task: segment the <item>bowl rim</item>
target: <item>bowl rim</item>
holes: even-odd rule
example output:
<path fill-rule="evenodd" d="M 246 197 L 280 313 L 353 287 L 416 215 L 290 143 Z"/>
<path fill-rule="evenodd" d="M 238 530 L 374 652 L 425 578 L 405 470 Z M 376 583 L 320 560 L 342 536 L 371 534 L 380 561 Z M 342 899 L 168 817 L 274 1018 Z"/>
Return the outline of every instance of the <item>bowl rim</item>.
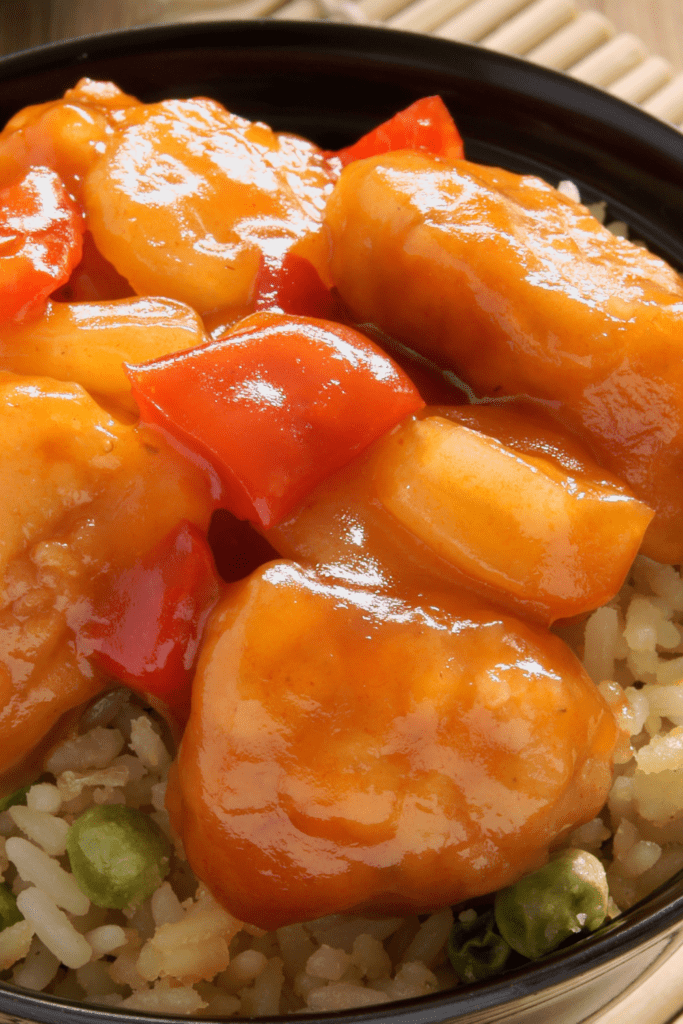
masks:
<path fill-rule="evenodd" d="M 408 63 L 412 69 L 452 75 L 455 63 L 465 66 L 468 76 L 514 92 L 528 100 L 539 101 L 568 115 L 602 126 L 647 154 L 652 151 L 683 178 L 683 133 L 637 107 L 571 77 L 509 55 L 424 34 L 400 31 L 382 26 L 328 22 L 262 19 L 236 20 L 228 19 L 140 26 L 47 43 L 0 57 L 0 83 L 38 72 L 71 69 L 76 80 L 80 67 L 93 60 L 147 54 L 161 47 L 176 51 L 247 45 L 277 51 L 297 50 L 319 56 L 322 51 L 359 58 L 387 68 Z M 537 962 L 512 970 L 495 979 L 425 996 L 357 1009 L 322 1014 L 300 1013 L 251 1019 L 263 1022 L 307 1021 L 311 1024 L 337 1019 L 358 1024 L 391 1020 L 393 1024 L 429 1024 L 441 1008 L 466 1013 L 489 1010 L 505 1002 L 534 995 L 580 977 L 667 935 L 683 923 L 683 870 L 602 930 Z M 162 1019 L 179 1021 L 187 1018 L 85 1004 L 42 993 L 31 993 L 0 981 L 0 1012 L 52 1024 L 76 1020 L 115 1023 L 123 1018 L 151 1024 Z M 218 1019 L 205 1017 L 207 1024 Z"/>
<path fill-rule="evenodd" d="M 683 920 L 683 870 L 601 930 L 538 961 L 531 962 L 491 980 L 465 985 L 423 996 L 372 1005 L 368 1007 L 317 1014 L 304 1012 L 243 1019 L 268 1024 L 285 1024 L 288 1020 L 298 1024 L 321 1024 L 336 1019 L 352 1024 L 431 1024 L 435 1020 L 457 1020 L 470 1013 L 492 1010 L 499 1006 L 542 994 L 609 965 L 613 959 L 628 959 L 628 954 L 660 940 L 676 930 Z M 32 993 L 0 981 L 0 1012 L 20 1019 L 43 1024 L 77 1024 L 95 1024 L 116 1024 L 116 1020 L 134 1020 L 140 1024 L 158 1024 L 159 1020 L 186 1021 L 186 1016 L 140 1012 L 133 1009 L 92 1005 L 40 992 Z M 222 1024 L 229 1018 L 201 1017 L 208 1024 Z M 675 891 L 675 897 L 669 901 L 669 890 Z M 457 1010 L 459 1017 L 451 1016 Z"/>
<path fill-rule="evenodd" d="M 163 44 L 177 50 L 196 48 L 201 45 L 216 46 L 217 39 L 225 32 L 233 37 L 259 36 L 258 44 L 282 49 L 288 45 L 300 49 L 307 44 L 314 51 L 321 52 L 321 41 L 316 37 L 322 29 L 330 38 L 324 49 L 354 52 L 356 43 L 362 39 L 375 42 L 372 56 L 377 62 L 394 63 L 398 52 L 402 64 L 407 61 L 415 69 L 453 71 L 453 55 L 457 52 L 471 70 L 487 69 L 486 79 L 495 85 L 516 70 L 515 92 L 536 101 L 540 96 L 554 107 L 576 113 L 577 98 L 582 99 L 585 116 L 678 160 L 683 159 L 683 133 L 674 126 L 607 92 L 567 75 L 520 58 L 471 44 L 455 42 L 428 34 L 394 29 L 381 25 L 348 23 L 319 20 L 227 19 L 145 25 L 54 41 L 0 56 L 0 81 L 24 73 L 70 63 L 76 72 L 79 63 L 108 55 L 116 56 L 125 47 L 128 51 L 145 50 Z"/>

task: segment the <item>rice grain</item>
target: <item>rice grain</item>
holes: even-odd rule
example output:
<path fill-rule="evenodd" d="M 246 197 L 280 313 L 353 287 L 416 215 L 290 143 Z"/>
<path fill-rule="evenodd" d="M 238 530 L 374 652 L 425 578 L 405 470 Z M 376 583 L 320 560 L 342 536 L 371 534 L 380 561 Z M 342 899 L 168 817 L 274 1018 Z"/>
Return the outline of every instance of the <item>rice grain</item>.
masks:
<path fill-rule="evenodd" d="M 23 920 L 0 931 L 0 970 L 7 970 L 27 955 L 31 946 L 34 930 L 32 923 L 28 920 Z"/>
<path fill-rule="evenodd" d="M 20 876 L 24 881 L 29 882 L 50 896 L 52 901 L 57 905 L 77 916 L 85 914 L 90 906 L 90 901 L 80 890 L 73 876 L 62 868 L 58 862 L 34 845 L 21 837 L 12 837 L 6 841 L 6 854 L 10 861 L 14 863 Z"/>
<path fill-rule="evenodd" d="M 660 846 L 653 842 L 641 839 L 632 846 L 622 864 L 622 871 L 628 877 L 636 878 L 654 866 L 661 856 L 662 851 Z"/>
<path fill-rule="evenodd" d="M 8 812 L 19 829 L 34 843 L 38 845 L 50 856 L 60 856 L 66 852 L 66 837 L 69 830 L 69 824 L 62 818 L 58 818 L 54 814 L 21 805 L 17 805 L 9 808 Z"/>
<path fill-rule="evenodd" d="M 131 737 L 129 745 L 140 760 L 148 769 L 160 773 L 167 769 L 170 764 L 171 759 L 167 749 L 160 736 L 153 728 L 150 720 L 147 716 L 141 715 L 131 721 Z"/>
<path fill-rule="evenodd" d="M 416 961 L 428 965 L 432 964 L 446 943 L 452 927 L 454 918 L 452 908 L 446 907 L 431 916 L 421 924 L 415 936 L 405 951 L 401 959 L 406 963 Z"/>
<path fill-rule="evenodd" d="M 381 942 L 370 935 L 364 934 L 357 937 L 353 944 L 352 958 L 355 965 L 359 968 L 361 975 L 371 981 L 390 976 L 392 966 L 391 961 Z"/>
<path fill-rule="evenodd" d="M 189 1016 L 197 1013 L 207 1005 L 201 997 L 193 988 L 187 987 L 142 989 L 135 992 L 129 997 L 121 1001 L 118 1005 L 133 1010 L 163 1014 Z"/>
<path fill-rule="evenodd" d="M 306 972 L 311 976 L 330 981 L 339 981 L 352 962 L 351 956 L 341 949 L 335 949 L 323 943 L 309 958 L 306 965 Z"/>
<path fill-rule="evenodd" d="M 266 956 L 261 952 L 251 949 L 247 949 L 235 956 L 221 976 L 221 985 L 233 991 L 237 991 L 241 988 L 252 983 L 265 968 L 268 961 Z"/>
<path fill-rule="evenodd" d="M 36 991 L 42 991 L 53 981 L 60 967 L 60 959 L 35 935 L 25 959 L 15 968 L 12 977 L 14 984 Z"/>
<path fill-rule="evenodd" d="M 279 1014 L 280 997 L 284 981 L 283 960 L 279 957 L 272 957 L 254 981 L 253 987 L 243 990 L 241 1000 L 241 1015 L 246 1016 L 273 1016 Z"/>
<path fill-rule="evenodd" d="M 72 968 L 81 967 L 91 959 L 92 950 L 88 942 L 73 926 L 65 914 L 48 894 L 40 889 L 33 887 L 21 892 L 17 898 L 17 905 L 26 920 L 32 925 L 35 932 L 49 950 L 66 966 Z"/>
<path fill-rule="evenodd" d="M 328 1012 L 373 1005 L 388 1002 L 390 998 L 387 994 L 377 989 L 355 985 L 344 982 L 338 982 L 314 989 L 308 994 L 306 1002 L 309 1009 L 316 1012 Z"/>
<path fill-rule="evenodd" d="M 30 809 L 55 815 L 59 812 L 62 802 L 60 793 L 56 785 L 49 783 L 38 783 L 30 787 L 27 793 L 26 800 L 26 804 Z"/>
<path fill-rule="evenodd" d="M 104 924 L 88 931 L 85 935 L 86 940 L 91 945 L 93 957 L 98 958 L 110 954 L 124 946 L 127 940 L 125 931 L 121 926 L 113 924 Z"/>

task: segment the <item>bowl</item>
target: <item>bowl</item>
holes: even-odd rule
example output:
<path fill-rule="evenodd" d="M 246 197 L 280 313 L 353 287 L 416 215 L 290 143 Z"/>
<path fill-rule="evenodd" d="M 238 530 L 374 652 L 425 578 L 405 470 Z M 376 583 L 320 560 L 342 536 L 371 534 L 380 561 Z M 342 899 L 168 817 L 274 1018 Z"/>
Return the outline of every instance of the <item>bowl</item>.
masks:
<path fill-rule="evenodd" d="M 571 79 L 493 52 L 423 36 L 355 25 L 259 21 L 156 27 L 82 38 L 15 54 L 0 61 L 0 117 L 4 123 L 20 107 L 57 97 L 82 76 L 112 80 L 144 101 L 209 94 L 234 112 L 309 137 L 327 149 L 346 144 L 421 96 L 439 92 L 455 116 L 471 159 L 540 175 L 553 183 L 568 178 L 576 183 L 585 202 L 606 201 L 610 216 L 628 222 L 633 233 L 680 270 L 683 261 L 683 135 L 637 109 Z M 315 1017 L 311 1014 L 270 1019 L 415 1024 L 458 1021 L 462 1024 L 540 1024 L 552 1017 L 556 1024 L 578 1024 L 607 1007 L 661 964 L 683 941 L 683 878 L 679 875 L 599 932 L 536 963 L 509 972 L 495 980 L 411 1000 Z M 119 1019 L 153 1023 L 159 1016 L 97 1008 L 4 985 L 0 985 L 0 1011 L 6 1019 L 54 1024 L 115 1024 Z"/>

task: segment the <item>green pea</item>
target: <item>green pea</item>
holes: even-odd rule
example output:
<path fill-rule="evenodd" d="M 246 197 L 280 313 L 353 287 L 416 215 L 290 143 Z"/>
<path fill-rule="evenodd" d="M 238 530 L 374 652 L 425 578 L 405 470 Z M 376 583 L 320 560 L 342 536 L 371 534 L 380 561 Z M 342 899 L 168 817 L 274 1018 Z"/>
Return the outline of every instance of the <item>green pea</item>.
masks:
<path fill-rule="evenodd" d="M 24 919 L 17 906 L 16 900 L 10 889 L 5 885 L 0 882 L 0 931 Z"/>
<path fill-rule="evenodd" d="M 602 924 L 606 916 L 608 888 L 604 869 L 597 858 L 582 850 L 568 849 L 563 851 L 542 868 L 496 894 L 494 905 L 495 919 L 500 932 L 512 948 L 529 959 L 537 959 L 557 948 L 565 939 L 584 930 L 593 931 Z"/>
<path fill-rule="evenodd" d="M 0 812 L 3 812 L 7 810 L 11 807 L 20 804 L 24 804 L 26 801 L 26 795 L 30 787 L 31 786 L 25 786 L 17 790 L 5 797 L 0 799 Z"/>
<path fill-rule="evenodd" d="M 67 850 L 73 874 L 79 887 L 96 906 L 121 909 L 139 904 L 152 894 L 169 871 L 171 847 L 165 835 L 152 819 L 139 810 L 121 805 L 103 805 L 89 808 L 72 825 L 67 835 Z"/>
<path fill-rule="evenodd" d="M 470 915 L 463 915 L 464 919 L 456 919 L 451 930 L 447 947 L 449 959 L 461 982 L 471 983 L 483 980 L 501 972 L 504 968 L 511 951 L 509 944 L 495 931 L 494 911 L 488 911 L 478 916 L 473 910 Z"/>

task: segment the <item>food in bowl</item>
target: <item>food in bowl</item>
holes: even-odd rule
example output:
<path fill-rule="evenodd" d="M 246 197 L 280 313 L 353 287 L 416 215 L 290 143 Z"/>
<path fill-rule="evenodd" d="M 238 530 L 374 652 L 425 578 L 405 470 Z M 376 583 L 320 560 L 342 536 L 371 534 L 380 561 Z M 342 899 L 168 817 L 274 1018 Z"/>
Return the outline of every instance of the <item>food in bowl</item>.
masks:
<path fill-rule="evenodd" d="M 9 683 L 42 713 L 10 716 L 19 746 L 7 750 L 5 766 L 26 783 L 3 812 L 8 887 L 0 952 L 16 983 L 111 1005 L 166 1012 L 257 1015 L 302 1008 L 329 1010 L 421 994 L 484 975 L 457 937 L 483 922 L 500 966 L 546 952 L 510 925 L 522 886 L 578 884 L 589 903 L 553 934 L 555 944 L 629 905 L 681 865 L 680 804 L 670 793 L 680 731 L 677 657 L 681 583 L 677 571 L 642 558 L 630 566 L 656 511 L 591 449 L 528 387 L 525 402 L 452 407 L 435 374 L 422 384 L 429 408 L 404 370 L 357 328 L 367 312 L 343 277 L 360 262 L 345 258 L 338 218 L 346 202 L 341 184 L 372 166 L 400 169 L 404 156 L 374 156 L 371 149 L 417 147 L 419 159 L 445 173 L 460 156 L 454 125 L 434 101 L 336 155 L 233 117 L 212 101 L 175 101 L 147 107 L 109 85 L 83 82 L 62 101 L 18 114 L 0 141 L 0 165 L 36 205 L 33 163 L 47 161 L 74 194 L 42 209 L 43 234 L 55 245 L 68 222 L 67 262 L 55 260 L 51 300 L 21 262 L 22 301 L 2 331 L 9 409 L 26 427 L 7 479 L 46 458 L 57 479 L 44 478 L 55 504 L 28 485 L 12 503 L 16 538 L 6 577 Z M 676 278 L 660 261 L 610 240 L 571 199 L 523 178 L 518 187 L 542 193 L 553 210 L 676 289 Z M 581 647 L 601 691 L 547 625 L 591 612 Z M 109 692 L 115 679 L 152 701 L 172 735 L 186 731 L 167 785 L 172 736 L 120 690 Z M 88 410 L 53 439 L 54 408 Z M 235 184 L 227 238 L 215 197 Z M 222 514 L 207 522 L 217 505 L 255 523 L 255 531 Z M 227 556 L 236 546 L 254 571 L 235 570 Z M 208 554 L 208 535 L 228 583 L 217 580 Z M 225 426 L 222 409 L 255 412 Z M 327 229 L 338 238 L 328 267 L 324 245 Z M 422 284 L 420 291 L 438 307 L 443 297 Z M 492 925 L 486 896 L 498 888 Z M 46 685 L 60 671 L 70 687 Z M 544 863 L 561 842 L 571 851 Z"/>

